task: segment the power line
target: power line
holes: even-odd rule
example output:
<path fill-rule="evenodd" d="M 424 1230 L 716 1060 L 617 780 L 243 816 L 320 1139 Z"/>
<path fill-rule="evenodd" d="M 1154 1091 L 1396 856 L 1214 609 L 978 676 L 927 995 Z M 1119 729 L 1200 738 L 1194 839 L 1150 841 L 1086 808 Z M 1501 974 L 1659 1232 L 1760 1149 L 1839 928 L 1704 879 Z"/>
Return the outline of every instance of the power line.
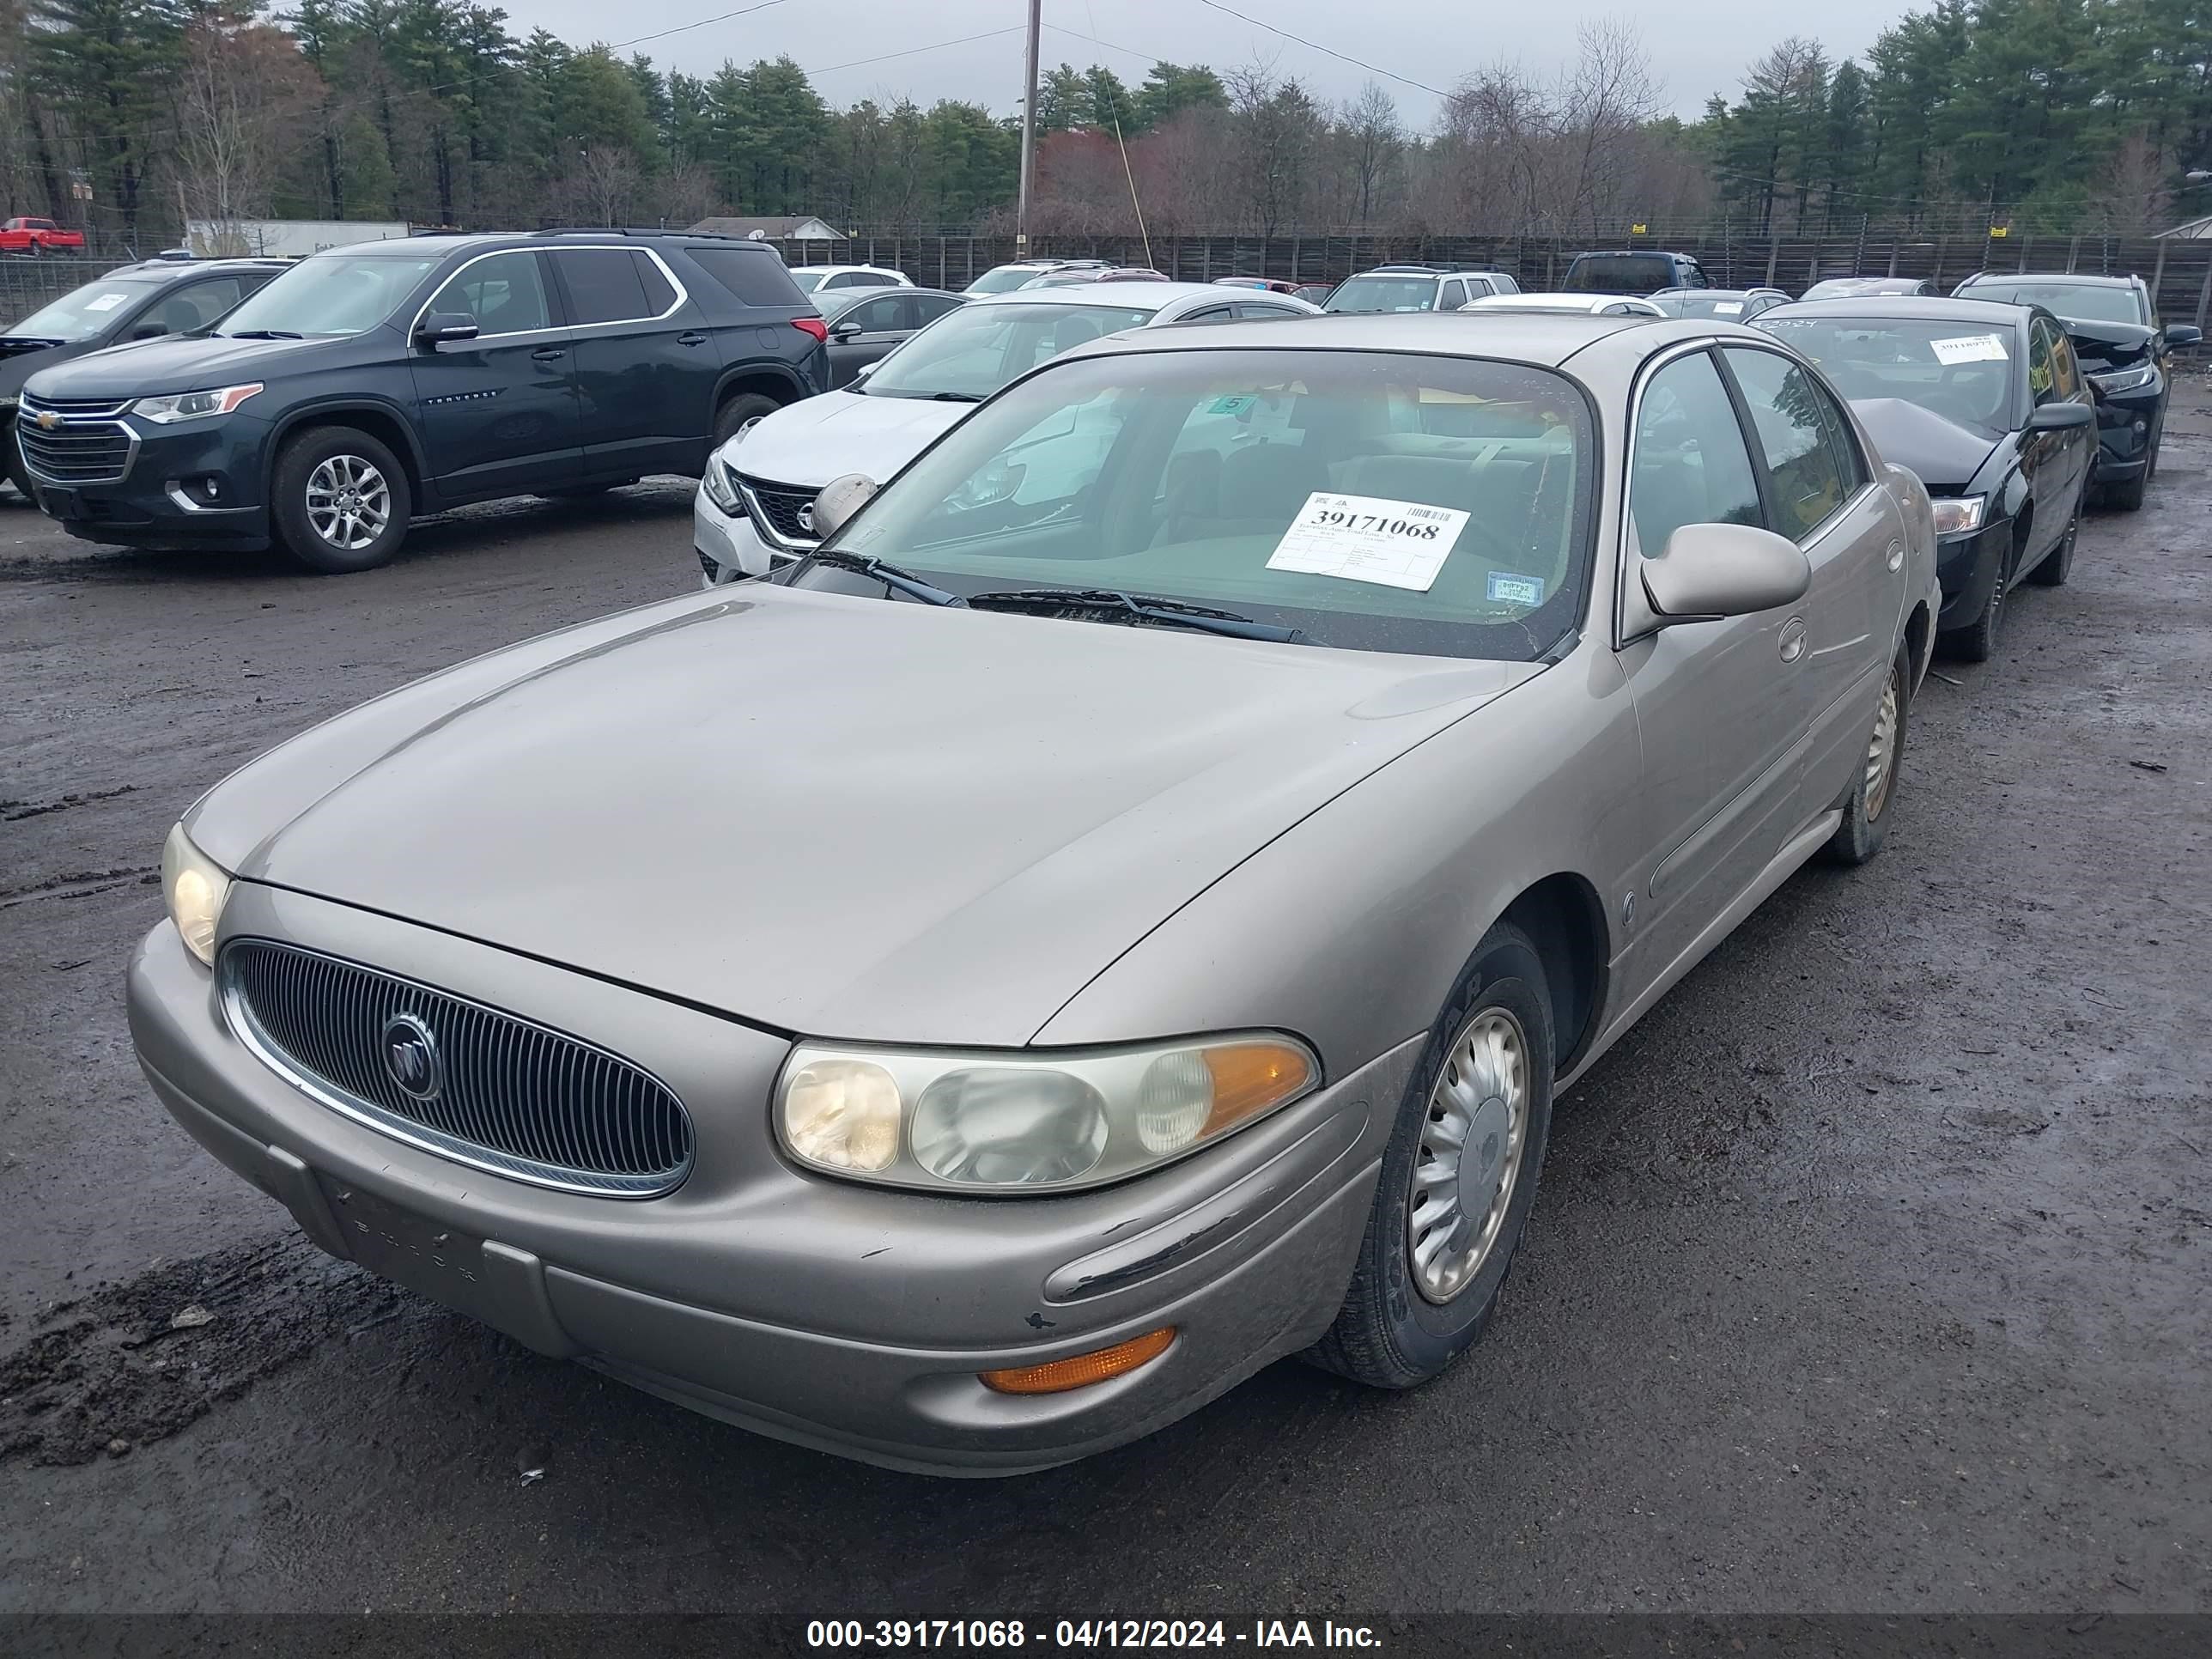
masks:
<path fill-rule="evenodd" d="M 1015 25 L 901 51 L 805 71 L 810 78 L 845 70 L 906 58 L 972 42 L 1024 32 L 1025 25 Z"/>
<path fill-rule="evenodd" d="M 1197 0 L 1200 4 L 1334 58 L 1448 100 L 1453 95 L 1443 89 L 1420 81 L 1403 76 L 1334 49 L 1242 12 L 1217 0 Z"/>

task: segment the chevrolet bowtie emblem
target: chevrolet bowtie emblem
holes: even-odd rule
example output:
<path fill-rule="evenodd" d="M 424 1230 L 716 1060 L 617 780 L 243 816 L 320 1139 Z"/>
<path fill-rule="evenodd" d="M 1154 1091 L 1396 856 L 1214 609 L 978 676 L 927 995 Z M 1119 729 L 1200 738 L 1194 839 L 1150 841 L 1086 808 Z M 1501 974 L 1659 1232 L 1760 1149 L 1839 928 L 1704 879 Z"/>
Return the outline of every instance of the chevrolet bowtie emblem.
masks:
<path fill-rule="evenodd" d="M 42 430 L 52 430 L 61 423 L 61 417 L 56 413 L 50 411 L 40 411 L 36 417 L 36 422 Z"/>

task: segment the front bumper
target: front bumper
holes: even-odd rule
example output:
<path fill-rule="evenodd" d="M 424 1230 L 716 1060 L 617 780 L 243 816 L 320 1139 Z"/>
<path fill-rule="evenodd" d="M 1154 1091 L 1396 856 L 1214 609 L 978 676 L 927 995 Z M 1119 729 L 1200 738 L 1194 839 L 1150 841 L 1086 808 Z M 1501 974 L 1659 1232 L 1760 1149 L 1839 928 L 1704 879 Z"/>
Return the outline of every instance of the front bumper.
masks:
<path fill-rule="evenodd" d="M 316 1243 L 503 1330 L 539 1352 L 573 1358 L 675 1401 L 772 1436 L 890 1467 L 945 1474 L 1007 1474 L 1053 1467 L 1161 1428 L 1322 1334 L 1340 1304 L 1364 1224 L 1382 1149 L 1419 1040 L 1206 1152 L 1121 1186 L 1043 1200 L 953 1200 L 810 1177 L 780 1158 L 767 1122 L 768 1094 L 788 1045 L 780 1036 L 488 947 L 317 900 L 241 884 L 231 897 L 225 933 L 284 938 L 533 1015 L 648 1066 L 690 1105 L 699 1139 L 691 1176 L 665 1198 L 627 1201 L 556 1192 L 465 1169 L 323 1107 L 266 1067 L 229 1030 L 207 972 L 163 922 L 140 945 L 129 969 L 129 1019 L 143 1068 L 166 1108 L 220 1160 L 282 1202 Z M 1179 1334 L 1164 1356 L 1115 1381 L 1055 1395 L 1002 1395 L 982 1388 L 976 1372 L 1074 1356 L 1171 1324 Z"/>
<path fill-rule="evenodd" d="M 125 471 L 112 482 L 84 483 L 48 478 L 26 454 L 26 465 L 40 509 L 73 536 L 105 544 L 155 547 L 184 546 L 258 550 L 270 544 L 270 526 L 264 498 L 262 459 L 268 424 L 234 415 L 166 428 L 126 415 L 117 419 L 135 438 Z"/>
<path fill-rule="evenodd" d="M 2013 532 L 2012 520 L 2003 518 L 1972 533 L 1938 538 L 1936 573 L 1943 600 L 1936 619 L 1939 632 L 1971 625 L 1979 616 L 2002 570 Z"/>
<path fill-rule="evenodd" d="M 2097 405 L 2099 446 L 2093 465 L 2092 482 L 2100 484 L 2126 482 L 2143 474 L 2148 468 L 2157 437 L 2165 388 L 2162 382 L 2154 390 L 2100 399 Z"/>
<path fill-rule="evenodd" d="M 694 538 L 702 572 L 702 586 L 709 587 L 768 573 L 771 567 L 771 552 L 755 531 L 750 519 L 722 511 L 702 487 L 695 493 Z"/>

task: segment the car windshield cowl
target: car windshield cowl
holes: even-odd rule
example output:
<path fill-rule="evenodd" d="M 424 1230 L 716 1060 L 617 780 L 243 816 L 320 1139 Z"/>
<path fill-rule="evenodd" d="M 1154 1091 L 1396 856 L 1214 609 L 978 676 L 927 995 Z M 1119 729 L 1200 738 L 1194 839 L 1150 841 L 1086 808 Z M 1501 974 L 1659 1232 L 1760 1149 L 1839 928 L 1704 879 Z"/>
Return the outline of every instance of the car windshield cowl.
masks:
<path fill-rule="evenodd" d="M 1310 636 L 1300 629 L 1260 623 L 1229 611 L 1146 594 L 1134 594 L 1120 590 L 1040 588 L 992 590 L 969 596 L 967 603 L 971 608 L 1009 610 L 1052 615 L 1085 615 L 1103 620 L 1176 626 L 1232 637 L 1279 643 L 1312 643 Z"/>

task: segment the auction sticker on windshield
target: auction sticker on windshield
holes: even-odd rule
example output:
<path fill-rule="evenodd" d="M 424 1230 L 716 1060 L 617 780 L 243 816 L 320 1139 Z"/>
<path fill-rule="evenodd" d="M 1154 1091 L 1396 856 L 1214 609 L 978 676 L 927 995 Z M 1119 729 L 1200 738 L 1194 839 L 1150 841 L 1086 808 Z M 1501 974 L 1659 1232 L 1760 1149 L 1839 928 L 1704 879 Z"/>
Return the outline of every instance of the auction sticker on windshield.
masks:
<path fill-rule="evenodd" d="M 130 296 L 127 293 L 120 292 L 104 293 L 86 305 L 85 310 L 89 313 L 103 313 L 115 308 L 125 302 Z"/>
<path fill-rule="evenodd" d="M 1310 495 L 1267 561 L 1267 568 L 1358 580 L 1421 592 L 1430 590 L 1470 514 L 1468 511 L 1383 499 L 1316 492 Z"/>
<path fill-rule="evenodd" d="M 1984 361 L 2007 361 L 2008 356 L 2002 337 L 1994 334 L 1980 335 L 1931 340 L 1930 348 L 1940 362 L 1948 366 Z"/>

